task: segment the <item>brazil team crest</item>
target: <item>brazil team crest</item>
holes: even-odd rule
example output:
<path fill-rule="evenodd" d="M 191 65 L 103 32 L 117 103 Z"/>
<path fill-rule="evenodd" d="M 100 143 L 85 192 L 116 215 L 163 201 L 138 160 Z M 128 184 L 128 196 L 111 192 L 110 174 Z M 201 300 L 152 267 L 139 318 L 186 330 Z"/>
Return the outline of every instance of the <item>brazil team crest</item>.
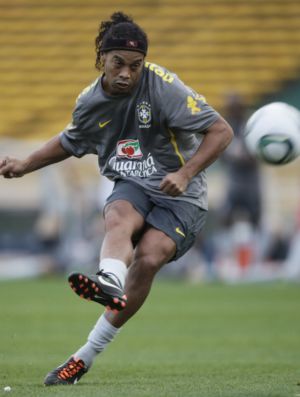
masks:
<path fill-rule="evenodd" d="M 151 124 L 152 116 L 151 110 L 151 106 L 148 102 L 144 101 L 137 105 L 137 112 L 139 123 L 139 127 L 142 128 L 150 128 Z"/>

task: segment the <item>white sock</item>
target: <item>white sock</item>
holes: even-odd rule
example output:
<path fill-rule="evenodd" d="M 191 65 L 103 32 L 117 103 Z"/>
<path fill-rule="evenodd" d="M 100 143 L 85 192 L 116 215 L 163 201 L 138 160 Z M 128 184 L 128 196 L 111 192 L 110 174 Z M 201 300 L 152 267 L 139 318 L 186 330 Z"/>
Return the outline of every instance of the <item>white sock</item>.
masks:
<path fill-rule="evenodd" d="M 81 359 L 85 364 L 88 368 L 92 365 L 93 361 L 97 355 L 103 351 L 107 345 L 109 343 L 113 340 L 115 336 L 120 330 L 120 328 L 117 328 L 111 325 L 105 317 L 105 314 L 102 314 L 92 330 L 89 335 L 87 343 L 80 348 L 74 355 L 76 360 Z"/>
<path fill-rule="evenodd" d="M 127 274 L 128 270 L 126 264 L 122 261 L 117 259 L 111 258 L 105 258 L 100 261 L 99 265 L 99 269 L 113 277 L 115 280 L 121 284 L 122 288 L 124 288 L 125 281 Z"/>

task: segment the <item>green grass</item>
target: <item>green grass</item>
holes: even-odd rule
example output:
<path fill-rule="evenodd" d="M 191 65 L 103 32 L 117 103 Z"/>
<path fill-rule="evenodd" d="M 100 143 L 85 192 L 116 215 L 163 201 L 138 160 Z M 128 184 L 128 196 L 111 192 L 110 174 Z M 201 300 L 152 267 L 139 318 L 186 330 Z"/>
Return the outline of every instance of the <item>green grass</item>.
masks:
<path fill-rule="evenodd" d="M 157 280 L 149 299 L 139 314 L 126 325 L 121 333 L 78 385 L 47 388 L 43 387 L 43 379 L 46 373 L 61 363 L 78 347 L 85 342 L 86 336 L 102 310 L 100 306 L 79 299 L 62 279 L 42 279 L 44 280 L 0 282 L 1 317 L 0 336 L 0 395 L 4 395 L 3 386 L 10 385 L 12 389 L 11 395 L 25 397 L 29 396 L 132 397 L 199 397 L 271 397 L 300 396 L 300 387 L 296 385 L 300 380 L 300 287 L 295 284 L 277 284 L 226 286 L 217 284 L 205 285 L 189 285 L 185 283 L 169 283 Z"/>

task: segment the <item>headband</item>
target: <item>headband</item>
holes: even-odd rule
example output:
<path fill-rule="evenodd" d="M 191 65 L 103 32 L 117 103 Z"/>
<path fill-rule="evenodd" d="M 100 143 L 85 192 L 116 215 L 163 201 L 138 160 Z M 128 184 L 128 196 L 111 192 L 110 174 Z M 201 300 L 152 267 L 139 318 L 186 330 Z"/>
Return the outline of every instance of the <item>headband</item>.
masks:
<path fill-rule="evenodd" d="M 126 39 L 107 37 L 109 38 L 105 38 L 104 42 L 103 42 L 100 50 L 104 52 L 114 50 L 123 50 L 136 51 L 146 55 L 147 51 L 147 43 L 144 42 L 139 40 L 130 39 Z"/>

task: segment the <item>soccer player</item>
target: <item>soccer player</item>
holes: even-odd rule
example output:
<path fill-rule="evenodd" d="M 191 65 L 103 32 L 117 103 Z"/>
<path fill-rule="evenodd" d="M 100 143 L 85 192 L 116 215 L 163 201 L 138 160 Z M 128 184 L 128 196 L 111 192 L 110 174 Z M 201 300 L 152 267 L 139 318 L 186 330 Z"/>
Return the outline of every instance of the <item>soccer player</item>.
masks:
<path fill-rule="evenodd" d="M 196 235 L 203 227 L 207 212 L 207 192 L 205 170 L 220 154 L 231 141 L 233 133 L 226 121 L 206 103 L 204 98 L 185 85 L 176 75 L 155 64 L 145 62 L 148 44 L 146 33 L 131 18 L 120 12 L 112 15 L 110 20 L 101 23 L 96 41 L 96 67 L 103 71 L 99 78 L 81 93 L 77 100 L 72 122 L 58 135 L 23 160 L 7 157 L 0 161 L 0 174 L 7 178 L 19 177 L 45 166 L 64 160 L 71 156 L 81 157 L 87 154 L 97 154 L 101 173 L 115 182 L 112 194 L 108 197 L 104 212 L 106 232 L 101 251 L 99 273 L 89 276 L 79 273 L 70 274 L 69 284 L 78 295 L 106 306 L 106 311 L 101 316 L 90 333 L 85 344 L 64 363 L 49 373 L 44 380 L 45 385 L 75 384 L 90 368 L 95 358 L 113 339 L 123 325 L 139 310 L 149 293 L 154 276 L 163 265 L 183 255 L 192 245 Z"/>

